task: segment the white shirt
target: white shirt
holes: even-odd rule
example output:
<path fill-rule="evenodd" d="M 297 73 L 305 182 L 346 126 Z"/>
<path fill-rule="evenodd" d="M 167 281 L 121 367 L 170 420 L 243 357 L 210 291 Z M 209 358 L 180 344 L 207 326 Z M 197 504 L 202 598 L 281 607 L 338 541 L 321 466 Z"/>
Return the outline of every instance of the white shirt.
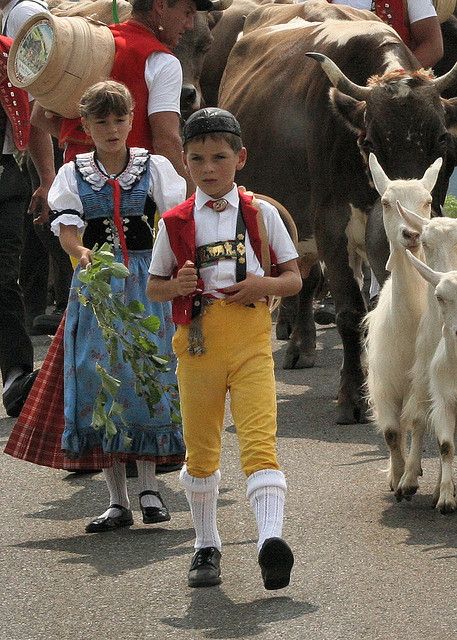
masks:
<path fill-rule="evenodd" d="M 228 205 L 224 211 L 219 213 L 206 206 L 206 202 L 212 198 L 197 187 L 195 198 L 194 215 L 196 233 L 196 247 L 220 241 L 232 240 L 236 239 L 236 226 L 239 202 L 239 197 L 236 184 L 224 198 L 228 201 Z M 259 200 L 260 205 L 268 236 L 269 243 L 275 253 L 278 265 L 296 258 L 298 254 L 281 218 L 276 208 L 269 203 Z M 236 283 L 236 260 L 221 260 L 215 263 L 201 268 L 200 275 L 203 280 L 205 293 L 211 294 L 216 297 L 225 297 L 217 289 L 230 286 Z M 171 248 L 165 223 L 160 219 L 158 234 L 154 244 L 149 272 L 153 275 L 165 277 L 170 277 L 177 264 L 176 258 Z M 246 261 L 247 271 L 255 275 L 263 276 L 264 272 L 254 252 L 250 242 L 248 233 L 246 233 Z"/>
<path fill-rule="evenodd" d="M 176 57 L 170 54 L 162 52 L 157 52 L 150 55 L 146 61 L 145 70 L 145 81 L 149 91 L 148 102 L 148 115 L 160 112 L 176 112 L 180 115 L 180 97 L 182 85 L 182 69 L 180 63 Z"/>
<path fill-rule="evenodd" d="M 408 5 L 408 15 L 410 24 L 426 18 L 437 16 L 432 0 L 408 0 L 407 7 Z M 367 10 L 371 10 L 372 0 L 337 0 L 336 4 L 346 5 L 358 9 Z"/>
<path fill-rule="evenodd" d="M 160 214 L 182 202 L 186 196 L 186 181 L 178 174 L 169 160 L 161 155 L 151 155 L 149 165 L 149 194 L 156 204 Z M 48 194 L 48 203 L 51 210 L 55 212 L 73 210 L 79 214 L 83 214 L 83 207 L 79 196 L 76 179 L 75 164 L 71 161 L 60 168 Z M 51 222 L 51 229 L 56 236 L 60 236 L 60 224 L 77 226 L 79 231 L 85 228 L 85 223 L 78 214 L 64 213 Z"/>

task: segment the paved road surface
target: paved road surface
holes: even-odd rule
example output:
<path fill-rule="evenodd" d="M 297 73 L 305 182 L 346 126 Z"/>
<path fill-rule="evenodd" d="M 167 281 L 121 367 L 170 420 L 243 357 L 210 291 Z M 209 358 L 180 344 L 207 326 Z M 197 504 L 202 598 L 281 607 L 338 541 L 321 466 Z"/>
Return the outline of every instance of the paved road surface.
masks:
<path fill-rule="evenodd" d="M 428 444 L 420 493 L 412 502 L 397 504 L 386 487 L 384 443 L 370 425 L 339 426 L 333 425 L 334 401 L 341 350 L 335 328 L 320 331 L 318 367 L 304 371 L 283 371 L 280 366 L 286 343 L 276 343 L 279 420 L 279 452 L 289 484 L 285 534 L 297 556 L 290 587 L 278 592 L 264 591 L 256 559 L 254 521 L 245 498 L 245 483 L 238 464 L 236 437 L 229 416 L 226 422 L 219 515 L 220 530 L 223 541 L 223 584 L 217 588 L 189 590 L 185 582 L 194 536 L 187 507 L 175 474 L 161 477 L 160 488 L 174 516 L 164 528 L 143 525 L 139 513 L 136 480 L 129 480 L 136 525 L 130 529 L 91 537 L 83 532 L 86 522 L 103 511 L 107 503 L 102 475 L 78 476 L 31 465 L 0 454 L 0 471 L 2 480 L 0 640 L 101 640 L 186 639 L 389 640 L 450 640 L 456 637 L 457 515 L 443 516 L 429 507 L 438 466 L 433 442 Z M 7 418 L 0 419 L 0 439 L 3 446 L 14 421 Z M 43 355 L 47 339 L 34 337 L 38 358 Z"/>

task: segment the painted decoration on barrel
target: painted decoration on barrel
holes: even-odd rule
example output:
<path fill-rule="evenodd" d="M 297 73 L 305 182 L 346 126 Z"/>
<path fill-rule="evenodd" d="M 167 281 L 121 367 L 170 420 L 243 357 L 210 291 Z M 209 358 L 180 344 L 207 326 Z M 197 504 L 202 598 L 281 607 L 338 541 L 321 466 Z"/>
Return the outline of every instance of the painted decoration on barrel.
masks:
<path fill-rule="evenodd" d="M 37 76 L 42 72 L 48 62 L 52 52 L 54 37 L 54 32 L 51 24 L 47 21 L 43 20 L 35 24 L 26 34 L 19 46 L 14 62 L 14 69 L 17 82 L 27 85 L 34 81 Z"/>

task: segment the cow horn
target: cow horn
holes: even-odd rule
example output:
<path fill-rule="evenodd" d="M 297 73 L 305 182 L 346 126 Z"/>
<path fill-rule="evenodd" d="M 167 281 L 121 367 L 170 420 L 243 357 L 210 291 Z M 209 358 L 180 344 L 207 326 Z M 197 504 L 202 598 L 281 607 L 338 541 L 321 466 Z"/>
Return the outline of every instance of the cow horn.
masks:
<path fill-rule="evenodd" d="M 457 80 L 457 62 L 448 72 L 437 78 L 433 80 L 433 83 L 440 95 L 450 86 Z"/>
<path fill-rule="evenodd" d="M 316 52 L 307 52 L 306 55 L 312 58 L 321 64 L 323 70 L 326 74 L 333 85 L 342 92 L 358 100 L 366 100 L 371 91 L 371 88 L 364 86 L 357 85 L 347 78 L 347 77 L 331 59 L 324 55 Z"/>
<path fill-rule="evenodd" d="M 213 7 L 214 10 L 222 11 L 228 8 L 232 5 L 233 0 L 211 0 Z"/>

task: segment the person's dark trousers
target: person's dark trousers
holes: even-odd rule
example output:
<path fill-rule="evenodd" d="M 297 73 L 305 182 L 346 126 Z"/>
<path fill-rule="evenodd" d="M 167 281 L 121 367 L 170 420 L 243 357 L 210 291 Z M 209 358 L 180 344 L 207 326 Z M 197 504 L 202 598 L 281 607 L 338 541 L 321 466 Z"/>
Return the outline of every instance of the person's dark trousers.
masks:
<path fill-rule="evenodd" d="M 33 322 L 33 318 L 45 313 L 47 304 L 49 269 L 49 257 L 52 263 L 53 285 L 56 305 L 56 309 L 63 312 L 67 305 L 73 272 L 70 259 L 61 246 L 58 237 L 54 235 L 48 223 L 42 225 L 34 224 L 30 215 L 25 224 L 26 234 L 20 272 L 20 283 L 23 290 L 27 321 L 29 325 Z M 39 179 L 32 161 L 28 158 L 27 167 L 30 178 L 32 193 L 39 185 Z M 54 157 L 56 170 L 62 165 L 62 154 L 55 142 L 54 151 Z"/>
<path fill-rule="evenodd" d="M 12 155 L 1 155 L 0 160 L 1 173 L 0 178 L 0 366 L 3 382 L 4 382 L 10 370 L 17 367 L 22 368 L 24 372 L 31 372 L 33 368 L 33 346 L 25 328 L 24 307 L 21 290 L 18 283 L 20 258 L 22 252 L 24 216 L 28 204 L 30 192 L 22 173 Z"/>

